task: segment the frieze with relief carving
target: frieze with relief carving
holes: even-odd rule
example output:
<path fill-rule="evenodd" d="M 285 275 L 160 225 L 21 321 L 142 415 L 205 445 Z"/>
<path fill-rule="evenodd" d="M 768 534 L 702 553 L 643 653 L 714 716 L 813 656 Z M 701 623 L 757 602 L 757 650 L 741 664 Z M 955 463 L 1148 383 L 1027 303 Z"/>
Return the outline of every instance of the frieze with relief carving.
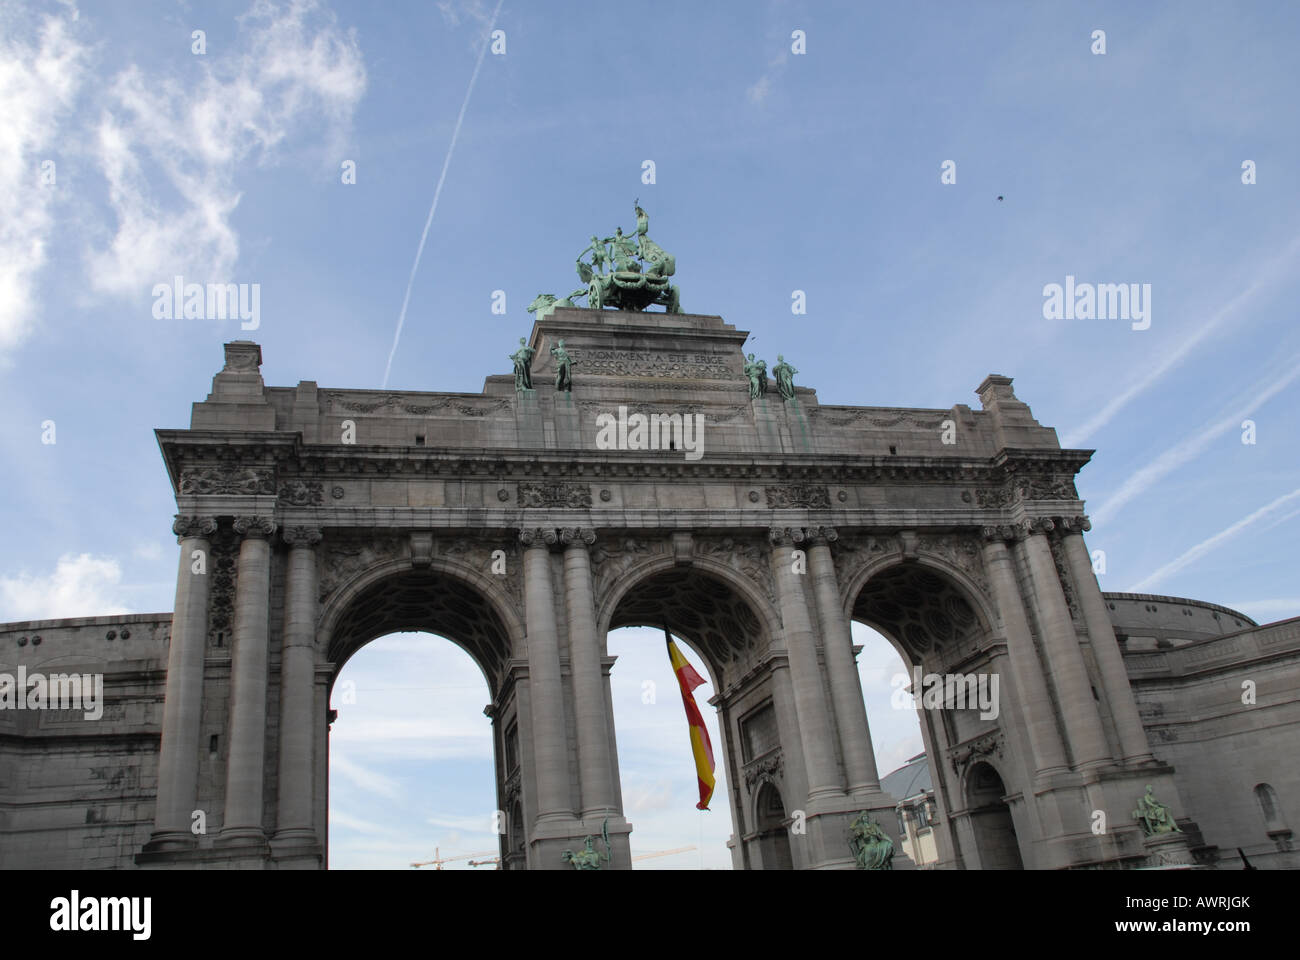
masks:
<path fill-rule="evenodd" d="M 517 499 L 519 507 L 530 508 L 554 507 L 577 509 L 592 507 L 592 499 L 590 485 L 557 481 L 552 482 L 520 482 L 517 486 Z"/>
<path fill-rule="evenodd" d="M 830 507 L 829 491 L 826 486 L 807 484 L 791 484 L 787 485 L 765 487 L 767 506 L 776 509 L 799 508 L 817 509 Z"/>
<path fill-rule="evenodd" d="M 184 468 L 177 490 L 181 495 L 274 495 L 274 469 L 267 467 L 255 467 L 229 463 Z"/>

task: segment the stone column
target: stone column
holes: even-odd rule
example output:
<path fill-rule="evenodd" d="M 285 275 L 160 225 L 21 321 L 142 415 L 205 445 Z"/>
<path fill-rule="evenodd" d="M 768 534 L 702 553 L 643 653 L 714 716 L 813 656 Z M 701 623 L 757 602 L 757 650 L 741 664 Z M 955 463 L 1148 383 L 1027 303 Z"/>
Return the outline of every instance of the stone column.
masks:
<path fill-rule="evenodd" d="M 772 545 L 771 560 L 777 585 L 801 742 L 807 767 L 810 800 L 843 794 L 835 763 L 831 740 L 831 731 L 813 632 L 799 575 L 793 571 L 792 548 L 804 541 L 803 530 L 796 528 L 770 528 L 769 538 Z"/>
<path fill-rule="evenodd" d="M 1012 560 L 1003 540 L 1016 537 L 1020 531 L 1017 526 L 984 528 L 983 562 L 993 589 L 1007 644 L 1009 658 L 1017 689 L 1024 701 L 1019 713 L 1028 730 L 1036 771 L 1041 775 L 1064 771 L 1069 768 L 1055 720 L 1052 701 L 1034 645 Z"/>
<path fill-rule="evenodd" d="M 880 791 L 879 778 L 859 676 L 852 649 L 851 628 L 842 608 L 834 563 L 829 544 L 838 538 L 833 527 L 815 527 L 808 530 L 808 569 L 813 582 L 822 634 L 824 654 L 849 790 L 853 794 Z"/>
<path fill-rule="evenodd" d="M 1063 551 L 1075 586 L 1103 687 L 1120 743 L 1120 752 L 1125 762 L 1154 762 L 1154 757 L 1144 730 L 1112 624 L 1106 610 L 1105 602 L 1092 569 L 1091 561 L 1081 532 L 1090 529 L 1090 522 L 1085 516 L 1063 520 Z"/>
<path fill-rule="evenodd" d="M 581 817 L 585 817 L 614 812 L 611 756 L 604 679 L 595 622 L 594 592 L 590 564 L 589 548 L 595 539 L 595 532 L 588 528 L 564 528 L 559 535 L 564 547 L 564 581 L 566 613 L 569 621 L 569 644 L 574 710 L 577 732 L 578 765 L 581 785 Z"/>
<path fill-rule="evenodd" d="M 1076 768 L 1104 763 L 1111 759 L 1086 666 L 1047 537 L 1055 525 L 1049 518 L 1037 518 L 1023 524 L 1025 536 L 1017 545 L 1030 576 L 1043 636 L 1043 648 L 1055 686 Z"/>
<path fill-rule="evenodd" d="M 212 561 L 209 538 L 218 526 L 213 518 L 177 515 L 173 527 L 181 548 L 169 647 L 158 776 L 155 828 L 150 845 L 192 845 L 191 816 L 196 806 L 204 661 L 207 636 L 208 599 Z"/>
<path fill-rule="evenodd" d="M 559 539 L 554 529 L 529 528 L 521 531 L 520 538 L 524 546 L 524 578 L 533 748 L 538 798 L 538 822 L 572 818 L 569 786 L 566 728 L 557 631 L 548 547 Z"/>
<path fill-rule="evenodd" d="M 283 538 L 290 548 L 286 581 L 285 614 L 281 661 L 281 687 L 276 841 L 319 842 L 314 830 L 313 787 L 317 717 L 315 681 L 315 631 L 318 612 L 316 546 L 323 538 L 319 527 L 295 526 L 283 530 Z"/>
<path fill-rule="evenodd" d="M 233 528 L 242 535 L 237 572 L 230 703 L 229 744 L 224 817 L 220 843 L 264 840 L 263 815 L 263 777 L 266 718 L 270 569 L 270 546 L 268 540 L 277 525 L 266 517 L 237 516 Z"/>

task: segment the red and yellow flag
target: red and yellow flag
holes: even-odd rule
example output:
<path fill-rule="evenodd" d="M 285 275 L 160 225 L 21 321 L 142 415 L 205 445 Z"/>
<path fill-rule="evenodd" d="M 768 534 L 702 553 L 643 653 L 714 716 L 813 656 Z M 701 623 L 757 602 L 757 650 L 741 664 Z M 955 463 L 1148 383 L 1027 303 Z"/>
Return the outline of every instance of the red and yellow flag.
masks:
<path fill-rule="evenodd" d="M 690 664 L 675 645 L 666 627 L 665 634 L 671 664 L 677 677 L 689 726 L 691 744 L 696 766 L 700 797 L 697 809 L 707 810 L 716 783 L 714 775 L 715 764 L 710 738 L 692 692 L 705 681 Z"/>

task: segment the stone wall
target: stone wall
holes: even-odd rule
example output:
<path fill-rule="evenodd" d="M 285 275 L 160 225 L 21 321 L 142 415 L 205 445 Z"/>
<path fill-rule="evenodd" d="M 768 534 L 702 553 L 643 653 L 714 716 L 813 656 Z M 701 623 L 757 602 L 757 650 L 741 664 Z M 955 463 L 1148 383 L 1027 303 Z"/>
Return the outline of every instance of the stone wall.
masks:
<path fill-rule="evenodd" d="M 1120 645 L 1147 736 L 1157 758 L 1173 765 L 1186 810 L 1175 810 L 1175 817 L 1195 819 L 1207 844 L 1216 847 L 1221 868 L 1240 869 L 1239 847 L 1254 867 L 1295 870 L 1300 864 L 1291 833 L 1300 820 L 1300 617 L 1260 626 L 1230 609 L 1180 598 L 1106 594 L 1117 634 L 1129 638 Z M 1211 631 L 1237 623 L 1252 625 L 1216 636 Z"/>
<path fill-rule="evenodd" d="M 33 674 L 99 674 L 103 676 L 102 717 L 88 720 L 84 710 L 0 710 L 0 869 L 72 869 L 129 867 L 153 828 L 161 718 L 171 617 L 169 613 L 32 621 L 0 625 L 0 672 L 16 676 L 21 666 L 30 678 Z"/>

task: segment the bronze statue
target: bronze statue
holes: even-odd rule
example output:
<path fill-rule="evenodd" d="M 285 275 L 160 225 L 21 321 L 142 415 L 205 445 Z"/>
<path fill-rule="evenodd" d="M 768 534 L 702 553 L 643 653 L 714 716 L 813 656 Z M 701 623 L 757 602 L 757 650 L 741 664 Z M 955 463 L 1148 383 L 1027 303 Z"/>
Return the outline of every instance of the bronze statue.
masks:
<path fill-rule="evenodd" d="M 1145 835 L 1150 836 L 1174 832 L 1182 832 L 1175 822 L 1169 807 L 1154 798 L 1151 785 L 1147 785 L 1145 794 L 1138 802 L 1138 809 L 1134 811 L 1133 816 L 1139 820 Z"/>
<path fill-rule="evenodd" d="M 793 380 L 793 376 L 798 373 L 797 369 L 784 361 L 783 355 L 778 354 L 778 363 L 773 369 L 773 374 L 776 379 L 779 391 L 783 399 L 788 400 L 794 399 L 795 394 Z"/>
<path fill-rule="evenodd" d="M 853 853 L 859 869 L 872 870 L 892 870 L 893 842 L 867 811 L 862 811 L 851 824 L 849 846 Z"/>
<path fill-rule="evenodd" d="M 749 395 L 751 399 L 759 398 L 765 395 L 767 386 L 766 362 L 762 360 L 756 360 L 754 354 L 750 352 L 744 365 L 743 369 L 750 382 L 750 391 Z"/>
<path fill-rule="evenodd" d="M 532 358 L 535 352 L 532 348 L 526 345 L 525 338 L 521 337 L 519 340 L 520 348 L 509 356 L 514 363 L 515 385 L 516 391 L 528 390 L 532 389 L 531 371 L 530 367 Z"/>
<path fill-rule="evenodd" d="M 559 339 L 556 345 L 550 348 L 550 353 L 556 360 L 557 365 L 555 387 L 557 391 L 571 392 L 572 387 L 571 372 L 572 361 L 564 347 L 564 339 Z"/>
<path fill-rule="evenodd" d="M 565 849 L 561 856 L 563 861 L 570 864 L 574 869 L 585 870 L 597 870 L 601 868 L 602 861 L 607 862 L 611 859 L 611 852 L 608 829 L 608 817 L 602 824 L 602 837 L 606 850 L 603 855 L 594 849 L 596 837 L 590 834 L 584 838 L 585 849 L 575 854 L 572 850 Z"/>

